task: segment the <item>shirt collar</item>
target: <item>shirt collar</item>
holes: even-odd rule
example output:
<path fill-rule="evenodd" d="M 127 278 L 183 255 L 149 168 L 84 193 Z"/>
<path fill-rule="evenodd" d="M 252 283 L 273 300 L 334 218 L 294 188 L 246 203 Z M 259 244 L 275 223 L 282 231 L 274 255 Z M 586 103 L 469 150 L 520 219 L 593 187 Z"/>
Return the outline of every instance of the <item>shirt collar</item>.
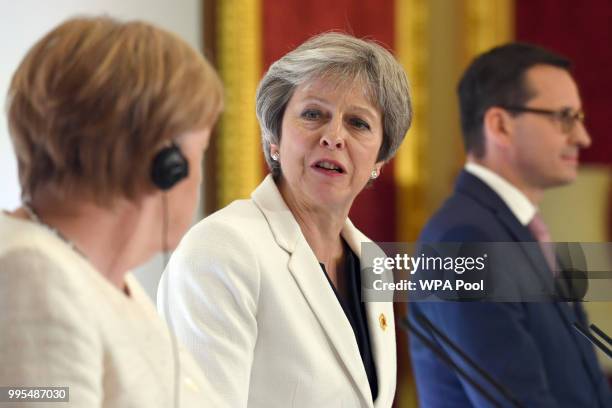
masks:
<path fill-rule="evenodd" d="M 526 226 L 532 220 L 538 210 L 521 191 L 498 174 L 483 166 L 473 162 L 468 162 L 465 166 L 465 170 L 475 176 L 482 181 L 496 193 L 497 193 L 521 224 Z"/>

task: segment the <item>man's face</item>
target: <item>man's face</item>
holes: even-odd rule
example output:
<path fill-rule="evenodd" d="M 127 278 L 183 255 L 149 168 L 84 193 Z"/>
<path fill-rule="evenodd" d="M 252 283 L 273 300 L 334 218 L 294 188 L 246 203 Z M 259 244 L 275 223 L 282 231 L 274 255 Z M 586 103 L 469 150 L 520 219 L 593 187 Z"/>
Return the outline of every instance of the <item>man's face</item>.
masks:
<path fill-rule="evenodd" d="M 511 158 L 514 166 L 525 187 L 536 190 L 540 190 L 569 183 L 576 179 L 579 160 L 579 150 L 589 146 L 591 142 L 589 135 L 581 122 L 576 121 L 572 129 L 564 131 L 562 124 L 557 118 L 546 115 L 530 113 L 521 113 L 513 117 Z M 580 97 L 575 82 L 566 70 L 548 65 L 537 65 L 526 71 L 526 83 L 534 96 L 526 103 L 524 107 L 557 111 L 568 109 L 574 114 L 582 109 Z"/>

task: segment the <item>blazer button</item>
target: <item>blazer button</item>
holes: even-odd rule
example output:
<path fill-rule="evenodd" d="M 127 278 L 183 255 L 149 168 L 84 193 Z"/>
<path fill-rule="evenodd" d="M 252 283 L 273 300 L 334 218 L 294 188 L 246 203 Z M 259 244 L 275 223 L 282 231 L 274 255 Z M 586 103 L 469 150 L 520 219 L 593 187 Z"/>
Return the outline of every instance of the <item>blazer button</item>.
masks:
<path fill-rule="evenodd" d="M 387 322 L 386 318 L 384 314 L 385 313 L 381 313 L 379 317 L 379 323 L 382 330 L 384 331 L 386 330 L 388 325 Z"/>

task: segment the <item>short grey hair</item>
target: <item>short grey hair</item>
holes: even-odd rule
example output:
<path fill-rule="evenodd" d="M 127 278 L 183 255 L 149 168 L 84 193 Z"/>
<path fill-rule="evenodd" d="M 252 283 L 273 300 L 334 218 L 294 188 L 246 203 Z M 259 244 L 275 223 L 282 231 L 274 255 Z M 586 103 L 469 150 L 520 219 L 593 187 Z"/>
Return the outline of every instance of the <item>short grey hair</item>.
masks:
<path fill-rule="evenodd" d="M 346 79 L 359 80 L 365 85 L 368 96 L 382 113 L 383 139 L 378 155 L 377 161 L 387 161 L 392 158 L 401 144 L 410 126 L 412 118 L 412 106 L 408 81 L 404 70 L 390 52 L 375 42 L 356 38 L 350 35 L 339 33 L 324 33 L 311 38 L 272 64 L 258 86 L 256 98 L 256 112 L 261 128 L 262 146 L 266 161 L 273 175 L 280 175 L 279 163 L 272 160 L 270 150 L 271 144 L 280 144 L 282 120 L 287 105 L 297 86 L 316 78 L 329 77 L 343 83 Z"/>

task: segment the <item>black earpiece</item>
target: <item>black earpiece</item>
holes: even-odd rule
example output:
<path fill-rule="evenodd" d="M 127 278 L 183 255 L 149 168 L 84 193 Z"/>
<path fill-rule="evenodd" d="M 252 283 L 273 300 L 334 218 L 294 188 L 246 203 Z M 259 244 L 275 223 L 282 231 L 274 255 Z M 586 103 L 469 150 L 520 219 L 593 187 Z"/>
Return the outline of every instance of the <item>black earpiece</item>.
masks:
<path fill-rule="evenodd" d="M 188 162 L 177 145 L 173 143 L 172 145 L 165 148 L 158 152 L 155 156 L 152 163 L 151 176 L 153 184 L 163 191 L 169 190 L 180 181 L 188 176 L 189 172 L 189 166 Z"/>

